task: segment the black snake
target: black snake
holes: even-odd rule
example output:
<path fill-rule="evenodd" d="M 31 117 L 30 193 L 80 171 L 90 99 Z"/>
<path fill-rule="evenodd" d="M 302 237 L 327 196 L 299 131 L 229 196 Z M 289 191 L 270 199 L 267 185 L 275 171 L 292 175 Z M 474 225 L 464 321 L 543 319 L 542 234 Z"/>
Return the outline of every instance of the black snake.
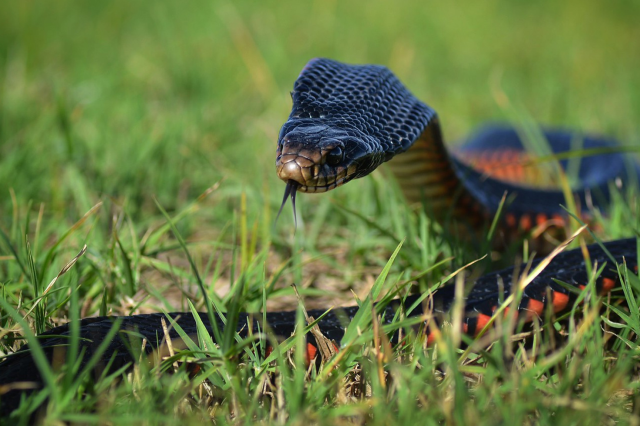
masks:
<path fill-rule="evenodd" d="M 501 235 L 522 234 L 537 226 L 555 226 L 566 217 L 559 206 L 566 200 L 562 192 L 521 185 L 507 173 L 498 177 L 487 177 L 481 162 L 472 166 L 470 158 L 493 159 L 499 164 L 509 162 L 495 155 L 526 156 L 521 139 L 514 129 L 490 126 L 471 139 L 458 157 L 450 156 L 443 143 L 438 119 L 434 110 L 414 97 L 386 67 L 372 65 L 356 66 L 325 59 L 314 59 L 305 67 L 294 85 L 292 113 L 279 134 L 276 166 L 279 177 L 287 182 L 284 204 L 289 195 L 294 202 L 296 192 L 324 192 L 370 173 L 383 163 L 388 161 L 409 202 L 422 201 L 433 218 L 480 230 L 497 212 L 505 192 L 513 197 L 504 206 L 500 228 Z M 573 250 L 559 254 L 524 289 L 517 308 L 522 319 L 527 320 L 547 310 L 559 312 L 572 305 L 577 294 L 557 283 L 554 278 L 581 289 L 589 282 L 583 251 Z M 130 350 L 129 330 L 147 339 L 146 351 L 152 351 L 165 337 L 160 320 L 169 316 L 189 335 L 197 334 L 196 322 L 190 313 L 157 313 L 120 318 L 120 333 L 110 341 L 101 359 L 102 367 L 109 362 L 112 370 L 136 361 Z M 611 181 L 620 185 L 637 179 L 638 167 L 621 154 L 610 153 L 584 158 L 577 173 L 582 187 L 575 191 L 576 202 L 583 207 L 609 201 Z M 526 267 L 521 265 L 482 276 L 468 285 L 473 286 L 465 300 L 463 330 L 474 337 L 489 321 L 497 306 L 511 294 L 511 285 L 518 280 L 515 275 Z M 619 276 L 615 261 L 637 269 L 636 239 L 631 238 L 588 247 L 590 262 L 606 266 L 596 281 L 596 291 L 603 293 L 617 285 Z M 445 285 L 423 303 L 424 295 L 414 295 L 394 300 L 378 309 L 382 323 L 389 323 L 400 309 L 407 316 L 424 316 L 427 311 L 436 315 L 446 313 L 454 302 L 454 287 Z M 18 382 L 34 382 L 42 387 L 42 377 L 29 351 L 24 348 L 0 362 L 0 386 Z M 114 316 L 80 319 L 79 328 L 85 363 L 112 329 Z M 318 322 L 319 330 L 338 347 L 347 327 L 358 311 L 356 306 L 331 311 Z M 41 334 L 40 344 L 49 360 L 64 353 L 70 331 L 67 324 Z M 281 337 L 291 336 L 296 326 L 296 312 L 267 312 L 265 318 L 272 333 Z M 575 145 L 576 136 L 565 131 L 548 130 L 543 133 L 555 154 L 570 151 Z M 263 314 L 251 315 L 242 313 L 233 327 L 242 335 L 265 329 L 260 323 Z M 15 409 L 25 391 L 11 390 L 0 397 L 3 416 Z M 586 149 L 616 147 L 615 141 L 583 136 L 579 143 Z M 309 356 L 315 351 L 316 338 L 310 333 L 307 337 Z M 208 315 L 200 315 L 209 332 L 213 332 Z M 325 310 L 311 310 L 308 315 L 319 319 Z M 179 339 L 178 333 L 170 328 L 170 339 Z M 427 339 L 434 337 L 430 329 L 426 329 Z M 224 327 L 223 321 L 217 318 L 217 327 Z"/>

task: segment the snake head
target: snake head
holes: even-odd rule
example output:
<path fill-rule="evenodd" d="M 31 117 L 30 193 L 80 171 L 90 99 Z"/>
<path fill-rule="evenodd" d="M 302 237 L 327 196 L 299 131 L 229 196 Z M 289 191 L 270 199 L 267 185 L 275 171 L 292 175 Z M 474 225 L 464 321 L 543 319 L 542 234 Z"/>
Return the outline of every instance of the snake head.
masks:
<path fill-rule="evenodd" d="M 277 148 L 276 168 L 278 176 L 287 183 L 295 182 L 298 191 L 314 193 L 326 192 L 344 184 L 353 179 L 368 174 L 384 160 L 384 155 L 377 155 L 370 147 L 376 145 L 370 142 L 367 135 L 358 134 L 357 130 L 324 124 L 316 120 L 298 120 L 289 120 L 281 130 Z"/>

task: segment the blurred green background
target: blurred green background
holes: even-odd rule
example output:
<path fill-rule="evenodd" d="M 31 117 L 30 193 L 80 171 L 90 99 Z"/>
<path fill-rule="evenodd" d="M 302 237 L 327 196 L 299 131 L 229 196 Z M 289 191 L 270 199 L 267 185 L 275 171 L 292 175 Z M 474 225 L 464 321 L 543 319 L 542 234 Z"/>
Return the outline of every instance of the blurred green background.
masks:
<path fill-rule="evenodd" d="M 290 110 L 289 92 L 301 68 L 311 58 L 321 56 L 354 63 L 377 63 L 389 66 L 417 96 L 439 111 L 447 140 L 456 141 L 484 121 L 508 121 L 521 116 L 549 125 L 612 135 L 629 144 L 638 144 L 640 108 L 640 3 L 628 1 L 515 1 L 511 0 L 438 2 L 339 1 L 290 2 L 269 0 L 260 2 L 236 1 L 140 2 L 5 1 L 0 19 L 0 225 L 7 230 L 19 215 L 41 212 L 51 235 L 58 235 L 100 201 L 105 202 L 100 212 L 107 225 L 117 212 L 126 212 L 143 235 L 150 223 L 165 222 L 154 203 L 154 196 L 171 212 L 182 210 L 216 182 L 223 181 L 211 201 L 192 220 L 181 223 L 186 234 L 216 235 L 239 208 L 241 192 L 246 192 L 250 221 L 265 216 L 272 222 L 284 188 L 273 172 L 276 137 Z M 326 196 L 300 196 L 301 215 L 308 220 L 320 211 L 331 228 L 334 208 L 323 200 L 332 199 L 374 218 L 378 212 L 366 196 L 376 185 L 376 178 L 359 180 Z M 350 228 L 340 231 L 350 245 L 362 230 Z M 324 219 L 318 219 L 310 238 L 319 235 Z"/>

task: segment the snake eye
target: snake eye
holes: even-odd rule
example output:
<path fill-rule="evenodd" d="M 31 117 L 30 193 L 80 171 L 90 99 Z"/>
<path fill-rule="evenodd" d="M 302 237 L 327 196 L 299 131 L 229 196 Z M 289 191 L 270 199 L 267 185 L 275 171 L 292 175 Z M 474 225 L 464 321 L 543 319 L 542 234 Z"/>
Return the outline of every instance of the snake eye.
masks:
<path fill-rule="evenodd" d="M 342 148 L 338 146 L 338 147 L 333 148 L 327 155 L 326 160 L 327 164 L 334 166 L 338 165 L 343 159 L 344 156 Z"/>

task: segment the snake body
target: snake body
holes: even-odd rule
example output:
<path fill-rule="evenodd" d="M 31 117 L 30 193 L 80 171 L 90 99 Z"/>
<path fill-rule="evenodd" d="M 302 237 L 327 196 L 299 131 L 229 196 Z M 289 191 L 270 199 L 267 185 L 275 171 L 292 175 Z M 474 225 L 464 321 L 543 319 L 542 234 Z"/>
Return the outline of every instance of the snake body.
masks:
<path fill-rule="evenodd" d="M 314 59 L 307 64 L 296 81 L 292 92 L 293 106 L 290 116 L 280 132 L 276 164 L 277 173 L 288 185 L 288 195 L 297 192 L 324 192 L 371 173 L 383 163 L 388 162 L 409 202 L 422 202 L 434 220 L 467 224 L 479 229 L 494 217 L 506 192 L 513 198 L 504 207 L 503 231 L 507 234 L 529 231 L 528 222 L 541 222 L 565 214 L 560 205 L 566 204 L 566 196 L 562 191 L 536 188 L 535 179 L 512 181 L 492 177 L 468 165 L 463 159 L 476 158 L 476 164 L 488 163 L 491 158 L 511 151 L 527 156 L 522 140 L 515 129 L 493 126 L 480 130 L 465 146 L 459 159 L 448 152 L 443 141 L 439 119 L 433 109 L 416 98 L 387 67 L 375 65 L 350 65 L 327 59 Z M 619 152 L 587 158 L 581 162 L 578 172 L 579 187 L 573 191 L 579 205 L 584 209 L 591 204 L 606 205 L 609 199 L 611 182 L 622 184 L 637 181 L 640 168 Z M 581 135 L 559 130 L 545 130 L 542 135 L 554 154 L 561 154 L 575 147 L 606 150 L 620 145 L 610 139 Z"/>
<path fill-rule="evenodd" d="M 450 214 L 477 228 L 496 212 L 505 190 L 517 196 L 508 206 L 503 224 L 505 232 L 521 226 L 525 216 L 549 218 L 562 213 L 559 205 L 565 200 L 560 192 L 518 186 L 504 179 L 489 178 L 460 158 L 451 157 L 443 144 L 438 119 L 434 110 L 414 97 L 386 67 L 368 65 L 354 66 L 317 58 L 305 67 L 294 85 L 292 113 L 280 132 L 276 165 L 278 174 L 287 184 L 286 196 L 294 197 L 296 192 L 324 192 L 370 173 L 383 163 L 388 161 L 409 201 L 427 201 L 434 219 Z M 557 313 L 571 306 L 577 294 L 554 279 L 582 289 L 590 281 L 583 251 L 573 250 L 559 254 L 525 288 L 518 303 L 519 316 L 525 321 L 544 314 L 545 310 Z M 189 335 L 197 335 L 197 323 L 190 312 L 119 317 L 120 331 L 107 345 L 98 367 L 114 369 L 137 362 L 138 357 L 132 354 L 131 332 L 135 332 L 136 340 L 146 339 L 145 351 L 150 352 L 160 347 L 165 336 L 161 319 L 171 317 Z M 520 265 L 482 276 L 467 285 L 472 288 L 465 300 L 462 330 L 473 337 L 487 324 L 499 304 L 511 294 L 511 287 L 525 266 Z M 618 263 L 638 269 L 636 239 L 625 239 L 588 247 L 589 262 L 605 267 L 595 281 L 595 290 L 603 294 L 619 283 Z M 610 181 L 627 182 L 634 178 L 622 172 L 626 160 L 619 154 L 593 157 L 597 167 L 592 164 L 578 172 L 583 186 L 575 192 L 584 207 L 589 199 L 608 200 Z M 426 299 L 423 295 L 411 295 L 377 307 L 382 323 L 390 323 L 399 311 L 406 316 L 436 315 L 435 323 L 450 310 L 454 300 L 454 287 L 445 286 Z M 18 382 L 32 382 L 41 387 L 43 380 L 28 348 L 24 348 L 0 362 L 0 386 Z M 480 133 L 468 146 L 467 151 L 523 151 L 517 133 L 510 129 L 493 127 Z M 115 316 L 80 319 L 79 329 L 84 365 L 113 327 Z M 358 311 L 358 306 L 329 311 L 318 323 L 320 331 L 338 347 L 347 327 Z M 40 345 L 51 363 L 61 359 L 71 331 L 67 323 L 40 335 Z M 265 313 L 270 333 L 281 338 L 289 337 L 296 329 L 296 311 Z M 243 312 L 232 326 L 242 337 L 265 329 L 261 314 L 251 315 Z M 25 391 L 13 389 L 0 396 L 1 414 L 6 415 L 16 408 Z M 555 151 L 569 150 L 571 137 L 567 132 L 548 131 L 546 135 Z M 611 147 L 614 142 L 590 137 L 583 140 L 585 147 Z M 313 356 L 317 342 L 310 333 L 307 337 L 309 357 Z M 206 314 L 199 315 L 210 335 L 213 327 Z M 325 310 L 311 310 L 308 315 L 319 319 Z M 426 328 L 427 340 L 434 338 L 433 328 Z M 170 328 L 169 338 L 179 339 L 178 333 Z M 226 327 L 218 317 L 217 328 Z"/>

